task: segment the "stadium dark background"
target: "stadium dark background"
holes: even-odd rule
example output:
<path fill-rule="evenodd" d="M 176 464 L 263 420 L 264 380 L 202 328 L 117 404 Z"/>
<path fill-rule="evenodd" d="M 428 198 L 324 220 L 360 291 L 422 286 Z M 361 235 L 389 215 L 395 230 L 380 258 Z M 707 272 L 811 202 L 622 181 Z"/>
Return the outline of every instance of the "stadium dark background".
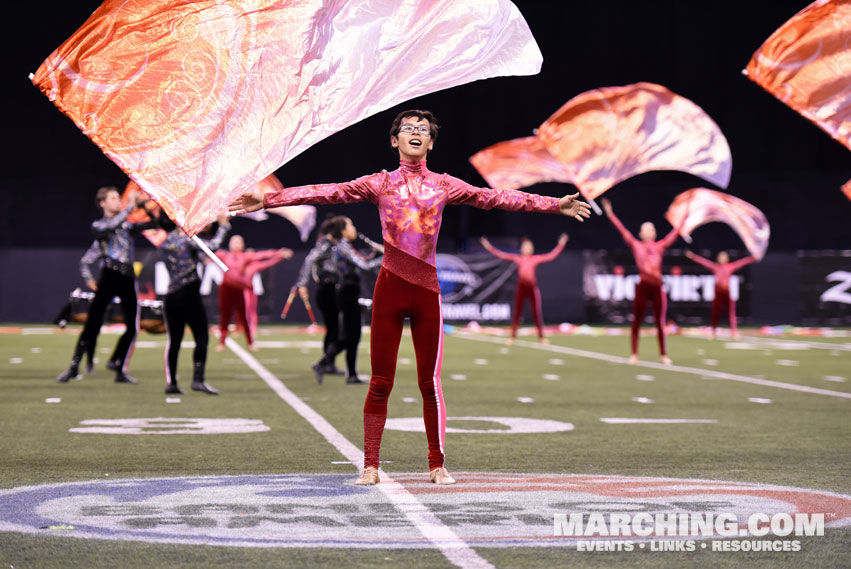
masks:
<path fill-rule="evenodd" d="M 387 145 L 389 123 L 400 109 L 424 107 L 435 112 L 443 128 L 429 160 L 430 170 L 448 172 L 479 186 L 485 183 L 468 161 L 469 156 L 491 143 L 527 135 L 572 96 L 589 89 L 645 81 L 659 83 L 699 104 L 720 126 L 733 150 L 733 176 L 727 191 L 756 205 L 767 215 L 772 228 L 770 250 L 851 249 L 851 203 L 839 189 L 851 176 L 851 152 L 740 74 L 754 51 L 779 26 L 808 3 L 804 1 L 733 2 L 668 0 L 640 2 L 517 2 L 544 54 L 543 70 L 538 76 L 489 79 L 418 98 L 369 118 L 317 144 L 276 171 L 285 185 L 344 181 L 385 168 L 393 169 L 398 161 Z M 7 65 L 4 97 L 11 134 L 5 143 L 0 214 L 0 248 L 79 248 L 81 253 L 91 241 L 88 224 L 99 215 L 92 201 L 97 187 L 113 184 L 123 188 L 128 178 L 30 83 L 27 77 L 63 41 L 81 25 L 99 2 L 65 2 L 46 5 L 30 2 L 31 17 L 6 27 L 15 48 Z M 443 251 L 473 247 L 479 235 L 508 238 L 526 234 L 548 249 L 562 230 L 571 233 L 570 249 L 623 248 L 622 241 L 610 224 L 595 216 L 583 225 L 550 215 L 485 212 L 466 207 L 449 207 L 445 213 L 439 248 Z M 663 232 L 670 228 L 662 215 L 675 195 L 694 186 L 712 186 L 688 174 L 654 171 L 621 183 L 606 194 L 628 227 L 636 231 L 641 220 L 654 220 Z M 235 220 L 235 232 L 245 235 L 249 246 L 305 248 L 291 224 L 276 218 L 263 223 Z M 714 223 L 695 231 L 695 247 L 702 249 L 743 248 L 731 229 Z M 369 203 L 320 208 L 320 218 L 330 211 L 349 214 L 361 230 L 374 237 L 380 234 L 377 211 Z M 558 196 L 574 189 L 562 184 L 541 184 L 530 191 Z"/>

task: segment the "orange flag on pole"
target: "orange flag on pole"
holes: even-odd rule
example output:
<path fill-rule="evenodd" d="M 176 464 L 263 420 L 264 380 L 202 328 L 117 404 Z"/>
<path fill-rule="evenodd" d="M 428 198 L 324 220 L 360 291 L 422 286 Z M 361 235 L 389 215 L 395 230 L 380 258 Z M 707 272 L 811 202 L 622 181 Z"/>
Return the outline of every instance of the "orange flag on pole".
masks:
<path fill-rule="evenodd" d="M 229 203 L 308 147 L 360 120 L 402 102 L 435 91 L 494 76 L 536 74 L 543 58 L 523 16 L 509 0 L 414 0 L 396 3 L 383 0 L 291 0 L 283 3 L 270 0 L 157 0 L 106 0 L 80 28 L 44 61 L 32 78 L 34 84 L 178 223 L 192 236 Z"/>
<path fill-rule="evenodd" d="M 679 194 L 674 200 L 666 213 L 666 217 L 673 227 L 678 227 L 682 219 L 686 217 L 679 234 L 687 238 L 699 226 L 712 222 L 721 222 L 730 226 L 742 239 L 749 252 L 759 260 L 763 258 L 767 248 L 770 235 L 770 227 L 763 212 L 751 204 L 741 199 L 722 192 L 703 188 L 694 188 Z"/>
<path fill-rule="evenodd" d="M 596 89 L 582 93 L 570 100 L 540 126 L 537 134 L 549 151 L 570 172 L 574 183 L 586 199 L 594 199 L 619 182 L 641 173 L 654 170 L 676 170 L 690 173 L 724 188 L 728 185 L 732 167 L 732 160 L 727 140 L 717 125 L 698 105 L 660 85 L 649 83 L 638 83 L 631 85 Z"/>
<path fill-rule="evenodd" d="M 469 160 L 492 188 L 518 189 L 545 182 L 560 182 L 571 183 L 573 180 L 570 174 L 555 157 L 550 154 L 541 140 L 536 135 L 502 142 L 488 147 L 471 156 Z"/>
<path fill-rule="evenodd" d="M 799 12 L 774 32 L 754 54 L 744 72 L 746 76 L 787 105 L 821 128 L 840 143 L 851 150 L 851 0 L 818 0 Z"/>

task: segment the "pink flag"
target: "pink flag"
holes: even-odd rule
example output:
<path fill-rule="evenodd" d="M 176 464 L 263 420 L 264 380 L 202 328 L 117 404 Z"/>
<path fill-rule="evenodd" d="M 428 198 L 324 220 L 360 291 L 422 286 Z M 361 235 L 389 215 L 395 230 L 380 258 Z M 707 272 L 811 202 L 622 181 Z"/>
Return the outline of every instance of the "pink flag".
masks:
<path fill-rule="evenodd" d="M 303 242 L 307 240 L 314 227 L 316 226 L 317 210 L 316 206 L 306 205 L 298 205 L 296 206 L 291 206 L 263 209 L 243 215 L 242 217 L 251 219 L 255 221 L 263 221 L 267 219 L 269 213 L 277 215 L 291 222 L 299 232 L 300 238 Z M 274 174 L 271 174 L 259 182 L 257 186 L 263 193 L 279 191 L 283 189 L 283 185 L 280 181 Z"/>
<path fill-rule="evenodd" d="M 292 0 L 280 3 L 269 0 L 160 0 L 106 0 L 90 18 L 39 67 L 32 82 L 175 220 L 191 235 L 198 231 L 231 201 L 310 146 L 360 120 L 402 102 L 435 91 L 493 76 L 536 74 L 543 58 L 522 15 L 509 0 L 414 0 L 391 2 L 384 0 Z"/>
<path fill-rule="evenodd" d="M 704 224 L 717 221 L 728 224 L 742 239 L 749 252 L 759 260 L 763 257 L 767 248 L 770 234 L 770 227 L 764 214 L 752 204 L 723 192 L 702 188 L 694 188 L 679 194 L 668 208 L 665 216 L 672 226 L 677 227 L 685 215 L 686 219 L 679 234 L 689 237 L 693 230 Z"/>
<path fill-rule="evenodd" d="M 594 199 L 619 182 L 641 173 L 654 170 L 677 170 L 691 173 L 723 188 L 729 183 L 732 165 L 730 150 L 725 137 L 712 119 L 697 105 L 659 85 L 648 83 L 639 83 L 620 87 L 609 87 L 591 90 L 574 97 L 541 125 L 537 133 L 551 154 L 558 159 L 574 178 L 573 182 L 587 199 Z"/>
<path fill-rule="evenodd" d="M 572 178 L 565 168 L 552 156 L 537 135 L 501 142 L 488 147 L 471 156 L 469 160 L 491 187 L 498 188 L 517 189 L 544 182 L 559 182 L 572 183 Z"/>
<path fill-rule="evenodd" d="M 843 192 L 850 201 L 851 199 L 851 180 L 850 180 L 844 184 L 841 188 Z"/>
<path fill-rule="evenodd" d="M 851 149 L 851 0 L 818 0 L 799 12 L 774 32 L 754 54 L 745 71 L 746 76 L 758 84 L 781 101 L 817 125 L 842 144 Z"/>

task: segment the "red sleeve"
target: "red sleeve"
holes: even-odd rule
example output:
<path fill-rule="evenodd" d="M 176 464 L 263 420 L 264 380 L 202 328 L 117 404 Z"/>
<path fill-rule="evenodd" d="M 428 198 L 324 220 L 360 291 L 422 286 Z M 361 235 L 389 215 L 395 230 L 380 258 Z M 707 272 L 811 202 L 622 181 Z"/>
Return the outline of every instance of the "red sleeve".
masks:
<path fill-rule="evenodd" d="M 271 192 L 264 195 L 264 208 L 269 208 L 307 204 L 318 204 L 322 205 L 344 203 L 353 203 L 367 201 L 376 204 L 378 194 L 382 185 L 382 181 L 386 175 L 386 171 L 376 174 L 362 177 L 350 182 L 335 184 L 324 184 L 285 188 L 276 192 Z"/>
<path fill-rule="evenodd" d="M 610 220 L 615 227 L 620 233 L 625 242 L 631 247 L 635 244 L 637 240 L 623 225 L 617 216 L 612 211 L 608 216 Z"/>
<path fill-rule="evenodd" d="M 679 236 L 679 233 L 683 226 L 687 218 L 687 215 L 684 215 L 677 226 L 670 231 L 661 242 L 664 248 L 668 248 L 676 241 Z"/>
<path fill-rule="evenodd" d="M 245 266 L 245 275 L 250 278 L 255 274 L 277 264 L 283 260 L 279 253 L 275 251 L 276 255 L 265 260 L 251 261 Z"/>
<path fill-rule="evenodd" d="M 565 244 L 561 243 L 557 243 L 556 247 L 548 253 L 537 255 L 540 263 L 549 262 L 553 260 L 564 250 Z"/>
<path fill-rule="evenodd" d="M 693 253 L 691 259 L 691 260 L 700 265 L 708 269 L 709 270 L 714 272 L 718 265 L 715 263 L 701 256 L 697 255 Z"/>
<path fill-rule="evenodd" d="M 517 256 L 500 250 L 494 247 L 489 243 L 483 245 L 488 252 L 500 259 L 513 262 Z"/>
<path fill-rule="evenodd" d="M 457 178 L 448 175 L 444 178 L 448 188 L 449 199 L 448 203 L 456 205 L 468 205 L 487 210 L 496 208 L 511 211 L 519 211 L 549 213 L 560 213 L 558 198 L 537 195 L 517 190 L 482 188 L 475 187 Z"/>
<path fill-rule="evenodd" d="M 743 267 L 758 260 L 755 257 L 751 255 L 730 263 L 733 272 L 737 271 Z"/>

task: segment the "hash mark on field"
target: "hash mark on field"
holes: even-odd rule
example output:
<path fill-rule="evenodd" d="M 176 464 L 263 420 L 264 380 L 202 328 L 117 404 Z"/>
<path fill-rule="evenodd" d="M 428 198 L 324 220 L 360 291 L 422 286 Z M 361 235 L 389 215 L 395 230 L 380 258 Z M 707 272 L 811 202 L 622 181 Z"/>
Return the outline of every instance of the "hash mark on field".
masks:
<path fill-rule="evenodd" d="M 635 376 L 635 379 L 641 381 L 654 381 L 655 377 L 651 375 L 650 375 L 639 374 Z"/>
<path fill-rule="evenodd" d="M 763 398 L 752 397 L 748 398 L 749 402 L 761 404 L 768 404 L 772 403 L 772 400 L 767 398 Z"/>
<path fill-rule="evenodd" d="M 534 403 L 534 399 L 529 397 L 519 397 L 518 396 L 517 401 L 521 403 Z"/>
<path fill-rule="evenodd" d="M 566 362 L 562 359 L 558 358 L 552 358 L 548 360 L 548 363 L 552 365 L 564 365 L 565 363 Z"/>
<path fill-rule="evenodd" d="M 463 374 L 451 374 L 450 377 L 453 380 L 460 381 L 467 380 L 467 376 Z"/>
<path fill-rule="evenodd" d="M 846 378 L 841 376 L 824 376 L 823 380 L 827 381 L 834 382 L 846 382 Z"/>
<path fill-rule="evenodd" d="M 629 364 L 628 359 L 624 357 L 585 350 L 549 344 L 541 344 L 521 340 L 516 343 L 517 346 L 599 360 L 618 364 L 631 365 L 664 371 L 672 371 L 715 379 L 732 381 L 814 394 L 851 399 L 851 393 L 824 389 L 795 384 L 763 379 L 723 372 L 679 365 L 667 365 L 660 363 L 640 361 L 636 364 Z M 477 335 L 459 331 L 453 335 L 463 339 L 491 343 L 502 343 L 506 340 L 497 338 Z"/>
<path fill-rule="evenodd" d="M 427 540 L 431 541 L 450 563 L 464 569 L 494 569 L 493 565 L 482 557 L 405 487 L 381 470 L 381 483 L 374 487 L 407 518 Z M 321 415 L 303 401 L 249 353 L 231 338 L 226 338 L 226 345 L 250 368 L 285 402 L 345 457 L 355 465 L 363 463 L 364 457 L 363 452 L 348 440 Z"/>
<path fill-rule="evenodd" d="M 777 359 L 779 360 L 776 360 L 776 364 L 780 366 L 793 367 L 795 367 L 800 366 L 800 362 L 796 360 Z"/>
<path fill-rule="evenodd" d="M 649 398 L 643 397 L 633 397 L 632 400 L 633 401 L 637 403 L 647 404 L 651 404 L 654 403 L 654 400 Z"/>
<path fill-rule="evenodd" d="M 478 365 L 488 365 L 488 360 L 486 359 L 481 358 L 477 358 L 473 360 L 473 364 Z"/>
<path fill-rule="evenodd" d="M 14 358 L 10 358 L 9 363 L 12 364 L 19 364 L 23 363 L 23 358 L 17 357 L 12 357 Z"/>

